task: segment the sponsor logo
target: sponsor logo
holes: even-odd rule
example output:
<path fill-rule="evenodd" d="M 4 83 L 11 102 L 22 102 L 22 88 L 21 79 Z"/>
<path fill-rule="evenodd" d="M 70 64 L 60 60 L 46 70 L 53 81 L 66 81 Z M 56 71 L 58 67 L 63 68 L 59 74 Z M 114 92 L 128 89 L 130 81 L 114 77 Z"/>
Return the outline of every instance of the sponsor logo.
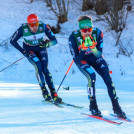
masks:
<path fill-rule="evenodd" d="M 43 31 L 43 28 L 41 27 L 39 27 L 39 31 Z"/>
<path fill-rule="evenodd" d="M 79 37 L 77 37 L 78 42 L 82 41 L 81 40 L 81 38 Z"/>
<path fill-rule="evenodd" d="M 26 26 L 27 24 L 28 23 L 24 23 L 23 26 Z"/>
<path fill-rule="evenodd" d="M 101 67 L 102 68 L 104 68 L 106 66 L 102 64 Z"/>
<path fill-rule="evenodd" d="M 75 29 L 74 34 L 77 34 L 79 32 L 76 30 Z"/>
<path fill-rule="evenodd" d="M 15 39 L 18 33 L 18 31 L 16 31 L 12 38 L 12 41 Z"/>
<path fill-rule="evenodd" d="M 44 57 L 40 60 L 46 60 L 46 58 Z"/>
<path fill-rule="evenodd" d="M 73 48 L 70 49 L 70 50 L 73 57 L 74 58 L 75 58 L 75 54 Z"/>
<path fill-rule="evenodd" d="M 24 32 L 27 33 L 28 33 L 28 29 L 24 29 Z"/>
<path fill-rule="evenodd" d="M 101 60 L 103 60 L 103 58 L 100 58 L 95 61 L 98 63 L 100 63 Z"/>
<path fill-rule="evenodd" d="M 42 55 L 48 52 L 44 51 L 46 50 L 40 52 L 41 56 Z"/>
<path fill-rule="evenodd" d="M 72 47 L 72 45 L 71 41 L 69 41 L 69 45 L 71 54 L 73 57 L 74 59 L 75 57 L 75 53 Z"/>
<path fill-rule="evenodd" d="M 80 27 L 88 28 L 92 25 L 89 23 L 84 23 L 80 25 L 82 26 Z"/>
<path fill-rule="evenodd" d="M 29 20 L 36 21 L 36 19 L 34 18 L 32 18 Z"/>
<path fill-rule="evenodd" d="M 85 53 L 85 55 L 87 55 L 91 53 L 92 53 L 91 49 L 88 48 Z M 89 50 L 88 51 L 88 49 L 89 49 Z"/>

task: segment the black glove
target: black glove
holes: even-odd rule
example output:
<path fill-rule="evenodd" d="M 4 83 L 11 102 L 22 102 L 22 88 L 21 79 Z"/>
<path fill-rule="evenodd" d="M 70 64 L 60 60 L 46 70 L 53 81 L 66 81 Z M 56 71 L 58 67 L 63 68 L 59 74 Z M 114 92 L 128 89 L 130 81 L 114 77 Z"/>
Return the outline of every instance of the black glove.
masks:
<path fill-rule="evenodd" d="M 39 45 L 41 48 L 46 47 L 46 42 L 45 41 L 41 41 L 39 44 Z"/>
<path fill-rule="evenodd" d="M 43 48 L 44 47 L 48 47 L 48 43 L 51 41 L 46 39 L 45 41 L 41 41 L 39 44 L 39 46 Z"/>
<path fill-rule="evenodd" d="M 25 57 L 31 57 L 34 53 L 32 51 L 28 51 L 26 49 L 23 53 Z"/>

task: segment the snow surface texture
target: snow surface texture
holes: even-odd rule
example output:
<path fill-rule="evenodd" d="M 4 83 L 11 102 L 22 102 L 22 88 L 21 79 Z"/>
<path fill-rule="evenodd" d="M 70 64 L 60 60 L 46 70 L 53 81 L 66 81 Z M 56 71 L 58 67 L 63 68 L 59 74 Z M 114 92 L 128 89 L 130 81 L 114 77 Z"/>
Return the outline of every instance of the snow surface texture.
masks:
<path fill-rule="evenodd" d="M 106 133 L 113 134 L 117 133 L 122 134 L 126 133 L 130 134 L 134 133 L 134 124 L 125 122 L 119 126 L 114 125 L 101 121 L 83 116 L 79 113 L 89 113 L 89 104 L 86 91 L 87 80 L 86 79 L 77 68 L 74 63 L 63 84 L 63 87 L 70 86 L 70 91 L 66 91 L 61 87 L 59 94 L 63 99 L 66 102 L 82 106 L 85 108 L 81 109 L 76 109 L 68 107 L 60 108 L 46 104 L 42 102 L 43 98 L 35 76 L 33 66 L 24 58 L 13 66 L 0 73 L 0 134 L 71 134 L 102 134 Z M 121 55 L 116 59 L 116 54 L 118 50 L 114 45 L 116 40 L 112 36 L 108 27 L 104 22 L 94 22 L 94 26 L 100 28 L 104 33 L 104 56 L 109 65 L 110 70 L 114 73 L 111 75 L 119 97 L 119 101 L 122 108 L 127 114 L 128 117 L 134 120 L 134 83 L 133 85 L 134 77 L 134 54 L 129 58 Z M 48 24 L 55 26 L 57 22 L 54 14 L 46 7 L 45 3 L 40 0 L 29 4 L 28 0 L 5 0 L 0 2 L 0 13 L 1 23 L 0 42 L 5 42 L 16 30 L 21 24 L 26 22 L 27 16 L 32 13 L 35 13 L 40 17 L 38 18 Z M 68 46 L 68 38 L 72 31 L 78 28 L 77 20 L 80 15 L 90 15 L 95 21 L 96 17 L 88 12 L 82 12 L 78 6 L 75 4 L 69 8 L 68 22 L 61 25 L 62 32 L 56 35 L 59 44 L 48 49 L 49 59 L 49 68 L 52 75 L 57 89 L 72 60 Z M 97 75 L 96 90 L 98 105 L 103 114 L 107 117 L 116 121 L 120 121 L 108 115 L 113 112 L 110 100 L 108 96 L 106 87 L 101 77 Z M 0 70 L 22 57 L 24 56 L 20 53 L 9 44 L 9 50 L 0 47 Z M 130 44 L 134 50 L 133 42 L 134 28 L 134 24 L 133 11 L 128 16 L 126 29 L 124 31 L 121 38 L 125 42 L 131 39 Z"/>

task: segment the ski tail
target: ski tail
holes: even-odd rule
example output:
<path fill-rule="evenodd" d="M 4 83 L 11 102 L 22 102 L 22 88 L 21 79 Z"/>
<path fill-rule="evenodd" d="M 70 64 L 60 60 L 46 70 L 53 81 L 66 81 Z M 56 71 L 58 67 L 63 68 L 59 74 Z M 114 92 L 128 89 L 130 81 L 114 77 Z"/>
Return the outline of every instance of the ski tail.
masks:
<path fill-rule="evenodd" d="M 64 102 L 60 103 L 56 103 L 53 101 L 51 102 L 43 100 L 42 101 L 49 104 L 57 105 L 55 106 L 60 107 L 67 106 L 80 109 L 84 108 L 84 106 L 80 106 L 68 103 Z"/>
<path fill-rule="evenodd" d="M 43 100 L 43 102 L 46 102 L 44 103 L 54 105 L 60 108 L 62 108 L 64 107 L 59 104 L 54 102 L 52 102 Z"/>
<path fill-rule="evenodd" d="M 61 102 L 61 105 L 70 106 L 70 107 L 79 108 L 81 109 L 85 106 L 78 106 L 76 105 L 63 102 L 62 104 Z"/>

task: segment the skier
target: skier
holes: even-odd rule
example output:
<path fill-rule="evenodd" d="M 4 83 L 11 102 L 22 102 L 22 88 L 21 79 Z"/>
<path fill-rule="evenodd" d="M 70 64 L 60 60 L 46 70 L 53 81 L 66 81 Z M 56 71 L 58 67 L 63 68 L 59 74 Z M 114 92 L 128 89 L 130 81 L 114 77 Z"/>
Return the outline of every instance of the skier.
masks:
<path fill-rule="evenodd" d="M 27 18 L 27 23 L 23 24 L 22 25 L 13 35 L 10 41 L 11 44 L 22 53 L 35 68 L 36 74 L 36 76 L 42 91 L 42 94 L 46 102 L 47 101 L 52 102 L 52 98 L 55 103 L 62 103 L 62 99 L 58 96 L 53 83 L 52 77 L 48 69 L 48 57 L 47 50 L 46 48 L 57 44 L 57 41 L 53 33 L 47 25 L 40 21 L 39 20 L 37 15 L 35 14 L 30 14 Z M 22 36 L 23 38 L 23 49 L 17 42 Z M 50 90 L 51 96 L 50 96 L 45 84 L 45 80 Z M 47 40 L 46 42 L 46 37 L 50 38 L 49 39 L 49 41 Z M 44 77 L 45 75 L 45 79 Z"/>
<path fill-rule="evenodd" d="M 118 99 L 114 85 L 110 76 L 109 69 L 107 64 L 102 55 L 103 41 L 103 34 L 101 30 L 97 28 L 93 27 L 92 20 L 92 18 L 88 16 L 82 16 L 78 19 L 79 25 L 79 30 L 77 30 L 73 31 L 69 38 L 69 45 L 72 56 L 75 63 L 81 72 L 87 77 L 88 81 L 88 85 L 87 89 L 88 95 L 90 101 L 89 110 L 90 110 L 92 115 L 97 116 L 102 116 L 97 104 L 95 92 L 95 84 L 96 78 L 95 71 L 102 77 L 108 89 L 108 93 L 112 103 L 114 113 L 117 114 L 118 117 L 126 118 L 125 112 L 123 112 L 119 104 Z"/>

